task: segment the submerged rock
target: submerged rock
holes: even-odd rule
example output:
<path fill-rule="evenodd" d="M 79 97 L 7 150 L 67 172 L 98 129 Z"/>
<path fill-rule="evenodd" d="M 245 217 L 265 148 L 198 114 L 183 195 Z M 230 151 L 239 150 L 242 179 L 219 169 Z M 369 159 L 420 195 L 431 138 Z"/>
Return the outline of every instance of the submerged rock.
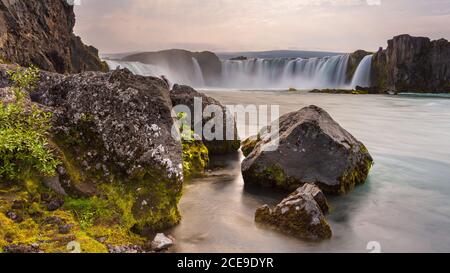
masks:
<path fill-rule="evenodd" d="M 190 109 L 191 113 L 191 127 L 193 131 L 195 127 L 194 108 L 194 98 L 201 98 L 202 101 L 201 111 L 204 111 L 206 107 L 214 105 L 221 109 L 223 116 L 223 134 L 221 139 L 209 140 L 204 137 L 202 139 L 210 154 L 223 154 L 236 151 L 240 148 L 240 141 L 237 132 L 237 128 L 234 119 L 227 109 L 218 101 L 204 94 L 199 92 L 188 86 L 179 85 L 175 85 L 170 93 L 173 106 L 184 105 Z M 202 118 L 202 127 L 210 121 L 214 119 L 214 116 L 209 118 Z M 228 129 L 235 136 L 230 139 L 226 138 Z M 227 127 L 227 125 L 232 125 L 232 128 Z"/>
<path fill-rule="evenodd" d="M 312 240 L 322 240 L 331 238 L 332 234 L 331 229 L 324 216 L 324 210 L 328 211 L 328 206 L 325 198 L 320 189 L 312 185 L 301 187 L 272 209 L 267 205 L 258 208 L 255 214 L 255 221 L 259 223 L 266 224 L 280 231 L 303 239 Z"/>
<path fill-rule="evenodd" d="M 151 247 L 153 251 L 160 251 L 165 250 L 173 246 L 174 243 L 172 239 L 168 237 L 164 234 L 162 233 L 158 233 L 155 237 L 151 243 Z"/>
<path fill-rule="evenodd" d="M 285 115 L 279 119 L 279 132 L 278 136 L 279 144 L 273 152 L 267 148 L 274 144 L 272 140 L 272 133 L 277 133 L 269 130 L 261 134 L 261 140 L 256 146 L 253 151 L 242 163 L 242 171 L 245 183 L 279 188 L 291 191 L 306 183 L 318 185 L 324 192 L 335 194 L 343 194 L 349 192 L 357 185 L 365 182 L 373 161 L 366 147 L 338 124 L 322 109 L 316 106 L 310 106 Z"/>

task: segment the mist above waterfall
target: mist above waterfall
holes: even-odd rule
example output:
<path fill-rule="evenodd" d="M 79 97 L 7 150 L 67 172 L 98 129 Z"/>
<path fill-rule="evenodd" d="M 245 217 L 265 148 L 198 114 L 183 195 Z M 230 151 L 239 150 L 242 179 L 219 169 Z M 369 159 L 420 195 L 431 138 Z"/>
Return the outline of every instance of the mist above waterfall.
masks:
<path fill-rule="evenodd" d="M 213 53 L 214 59 L 209 55 L 205 57 L 205 52 L 199 53 L 183 52 L 183 58 L 173 58 L 167 50 L 157 55 L 157 53 L 148 53 L 144 57 L 136 55 L 125 59 L 134 61 L 116 60 L 106 60 L 111 70 L 119 67 L 128 69 L 135 74 L 160 77 L 165 76 L 171 84 L 184 84 L 199 88 L 209 89 L 216 88 L 251 90 L 262 90 L 267 89 L 286 90 L 292 88 L 301 90 L 314 89 L 351 89 L 358 85 L 366 87 L 370 86 L 370 77 L 371 55 L 363 58 L 353 75 L 348 75 L 349 58 L 351 54 L 344 54 L 324 57 L 302 58 L 257 58 L 233 60 L 219 60 Z M 146 64 L 136 61 L 142 59 Z M 177 55 L 181 51 L 174 51 Z M 167 56 L 171 56 L 170 61 Z M 210 72 L 216 70 L 214 74 Z"/>

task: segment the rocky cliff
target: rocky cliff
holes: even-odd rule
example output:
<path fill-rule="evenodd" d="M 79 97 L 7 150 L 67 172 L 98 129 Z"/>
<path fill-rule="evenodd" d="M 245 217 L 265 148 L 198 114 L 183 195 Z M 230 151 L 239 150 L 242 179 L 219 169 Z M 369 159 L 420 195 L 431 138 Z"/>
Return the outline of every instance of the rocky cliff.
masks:
<path fill-rule="evenodd" d="M 443 39 L 432 41 L 428 38 L 422 37 L 413 37 L 409 35 L 399 35 L 388 41 L 388 47 L 384 50 L 381 48 L 375 55 L 373 59 L 372 72 L 372 80 L 374 87 L 378 89 L 382 92 L 390 90 L 398 92 L 450 92 L 450 44 L 447 40 Z"/>
<path fill-rule="evenodd" d="M 15 1 L 7 0 L 0 0 L 0 57 L 3 62 L 17 63 L 23 66 L 27 66 L 33 64 L 44 70 L 62 73 L 77 73 L 83 71 L 94 71 L 105 70 L 106 66 L 102 63 L 98 56 L 98 50 L 93 47 L 84 45 L 80 38 L 73 34 L 73 29 L 75 22 L 75 15 L 72 6 L 63 0 L 19 0 Z"/>
<path fill-rule="evenodd" d="M 349 55 L 348 65 L 347 67 L 346 80 L 347 82 L 351 82 L 354 75 L 359 65 L 363 58 L 371 53 L 364 50 L 357 50 Z"/>

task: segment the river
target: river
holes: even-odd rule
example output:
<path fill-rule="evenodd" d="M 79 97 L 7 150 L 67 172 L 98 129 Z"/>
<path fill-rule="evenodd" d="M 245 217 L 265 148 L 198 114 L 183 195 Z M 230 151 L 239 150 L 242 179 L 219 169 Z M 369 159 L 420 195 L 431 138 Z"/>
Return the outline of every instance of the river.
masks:
<path fill-rule="evenodd" d="M 368 243 L 374 241 L 379 243 L 383 252 L 450 252 L 450 161 L 450 99 L 436 97 L 370 95 L 344 95 L 310 94 L 302 92 L 246 91 L 204 91 L 225 105 L 244 104 L 279 104 L 281 115 L 312 104 L 322 107 L 341 125 L 367 146 L 375 161 L 367 182 L 346 196 L 328 197 L 333 210 L 327 217 L 333 231 L 332 239 L 318 243 L 302 241 L 255 224 L 253 220 L 256 207 L 265 204 L 276 204 L 287 195 L 271 191 L 245 188 L 240 171 L 240 162 L 244 157 L 239 153 L 214 159 L 216 167 L 204 178 L 196 179 L 186 183 L 180 205 L 183 218 L 180 225 L 169 232 L 176 238 L 175 252 L 367 252 Z"/>

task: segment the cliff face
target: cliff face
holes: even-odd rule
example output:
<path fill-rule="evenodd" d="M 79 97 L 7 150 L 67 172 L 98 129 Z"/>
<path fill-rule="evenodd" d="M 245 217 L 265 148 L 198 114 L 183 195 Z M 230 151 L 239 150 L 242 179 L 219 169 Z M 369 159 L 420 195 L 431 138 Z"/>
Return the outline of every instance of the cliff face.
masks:
<path fill-rule="evenodd" d="M 351 82 L 352 78 L 356 71 L 359 65 L 363 58 L 372 53 L 362 50 L 357 50 L 349 55 L 346 77 L 347 82 Z"/>
<path fill-rule="evenodd" d="M 450 92 L 450 44 L 447 40 L 443 39 L 432 41 L 428 38 L 422 37 L 413 37 L 409 35 L 399 35 L 388 41 L 388 46 L 385 50 L 381 49 L 375 54 L 372 70 L 372 80 L 375 87 L 382 91 L 393 90 L 399 92 Z"/>
<path fill-rule="evenodd" d="M 79 37 L 73 34 L 73 29 L 75 22 L 75 15 L 72 6 L 63 0 L 0 0 L 0 58 L 7 62 L 15 63 L 25 66 L 33 64 L 44 70 L 62 73 L 77 73 L 83 71 L 94 71 L 105 70 L 105 66 L 98 57 L 98 50 L 93 47 L 84 45 Z"/>
<path fill-rule="evenodd" d="M 207 85 L 212 85 L 219 79 L 222 69 L 220 60 L 213 52 L 192 52 L 184 50 L 173 49 L 171 50 L 166 50 L 155 52 L 150 52 L 140 53 L 124 57 L 122 60 L 127 61 L 139 62 L 147 64 L 151 64 L 164 67 L 174 71 L 183 71 L 187 74 L 191 73 L 193 75 L 187 75 L 192 78 L 195 71 L 193 60 L 194 57 L 197 61 L 202 71 L 204 80 Z"/>

